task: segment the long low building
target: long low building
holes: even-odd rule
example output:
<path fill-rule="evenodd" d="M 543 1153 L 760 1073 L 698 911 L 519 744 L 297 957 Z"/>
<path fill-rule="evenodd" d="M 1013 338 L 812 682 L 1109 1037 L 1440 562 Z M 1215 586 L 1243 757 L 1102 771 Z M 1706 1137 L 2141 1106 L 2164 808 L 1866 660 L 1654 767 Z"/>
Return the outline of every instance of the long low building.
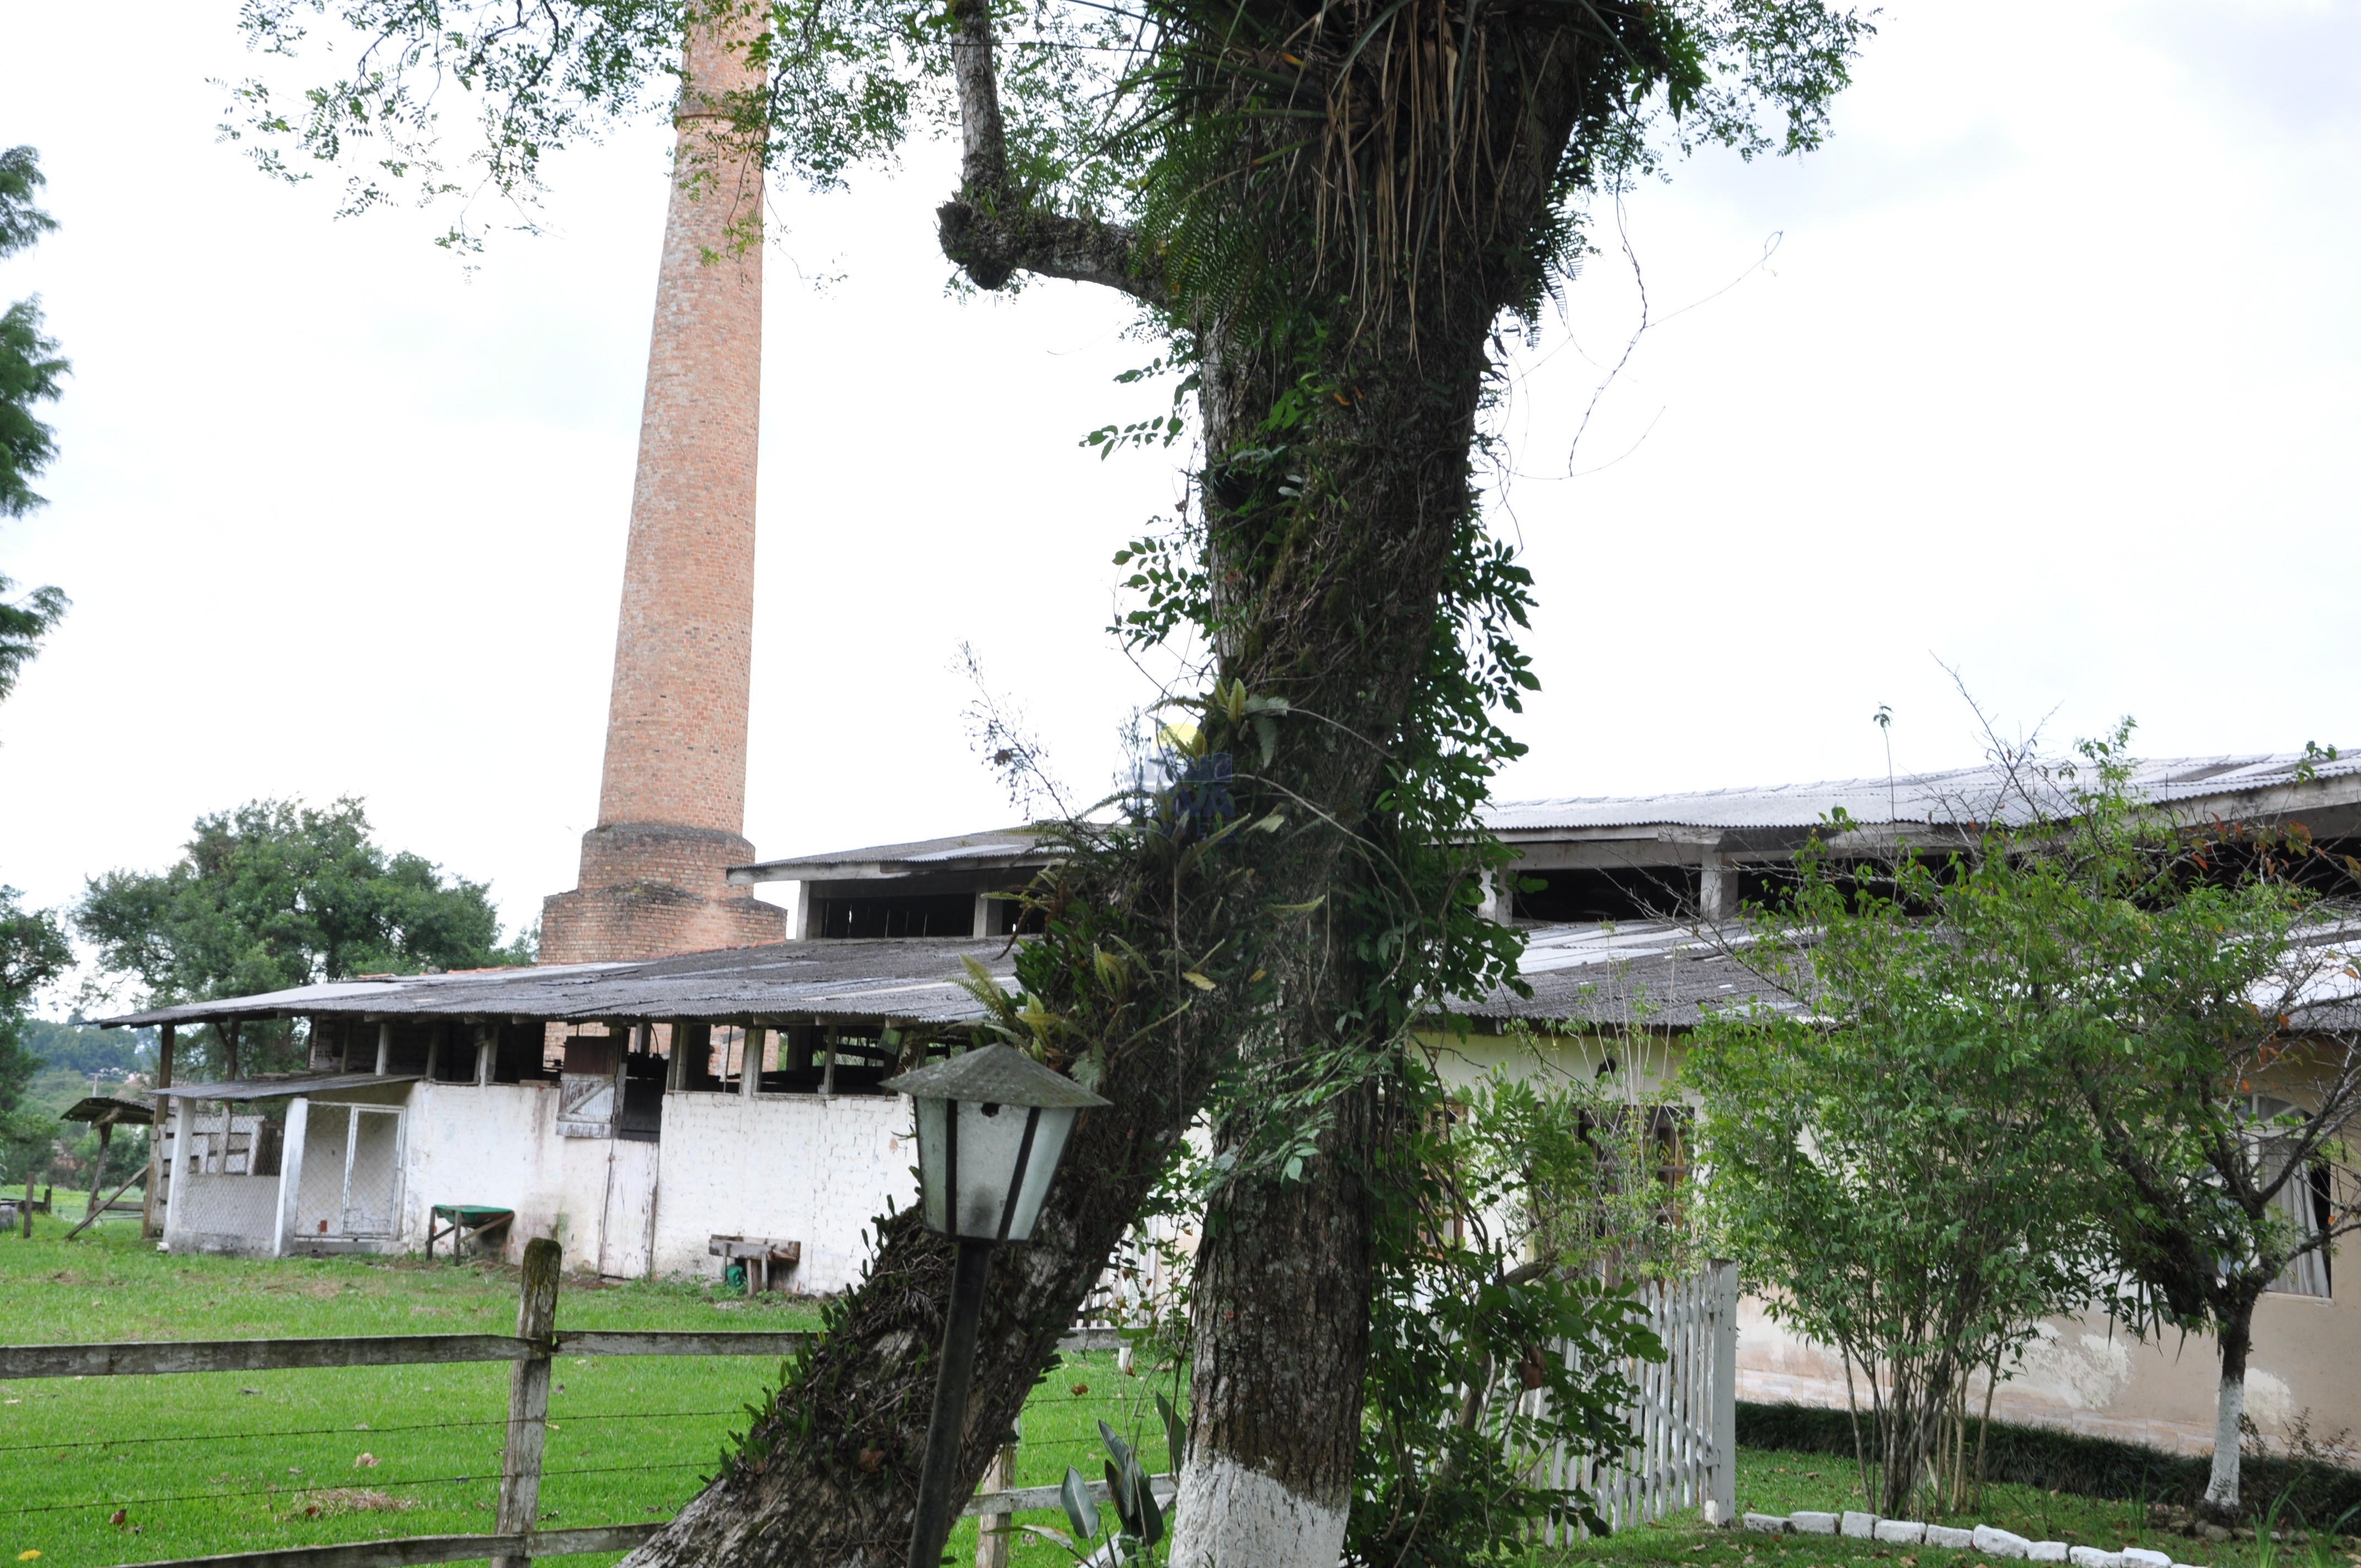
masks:
<path fill-rule="evenodd" d="M 963 984 L 971 960 L 1005 982 L 1017 907 L 1006 897 L 1049 861 L 1033 833 L 1011 829 L 744 865 L 732 880 L 786 884 L 787 942 L 648 960 L 363 979 L 137 1013 L 105 1023 L 161 1026 L 163 1095 L 172 1107 L 150 1190 L 167 1247 L 271 1255 L 327 1250 L 423 1251 L 446 1217 L 510 1212 L 506 1245 L 556 1234 L 578 1266 L 620 1277 L 713 1273 L 730 1250 L 773 1243 L 798 1256 L 774 1281 L 815 1292 L 856 1282 L 875 1218 L 913 1197 L 909 1106 L 876 1085 L 930 1048 L 963 1037 L 983 1009 Z M 1837 853 L 1872 857 L 1946 848 L 1980 821 L 2022 817 L 2056 782 L 1986 770 L 1648 797 L 1510 802 L 1489 808 L 1491 826 L 1519 851 L 1520 886 L 1503 880 L 1488 912 L 1526 930 L 1525 997 L 1503 992 L 1457 1003 L 1468 1030 L 1434 1041 L 1449 1071 L 1596 1072 L 1609 1058 L 1646 1066 L 1645 1096 L 1677 1069 L 1688 1032 L 1706 1013 L 1750 1000 L 1786 1005 L 1734 955 L 1724 921 L 1842 815 Z M 2215 1372 L 2210 1342 L 2139 1345 L 2101 1320 L 2050 1322 L 1994 1402 L 1999 1414 L 2189 1449 L 2211 1443 Z M 2361 1427 L 2361 1311 L 2327 1259 L 2268 1295 L 2257 1316 L 2248 1408 L 2266 1432 Z M 2278 755 L 2147 762 L 2134 782 L 2153 799 L 2197 820 L 2276 825 L 2346 853 L 2361 852 L 2361 761 Z M 173 1084 L 173 1031 L 287 1016 L 308 1019 L 309 1070 L 288 1078 Z M 1786 1334 L 1749 1306 L 1741 1347 L 1741 1389 L 1750 1397 L 1843 1404 L 1843 1370 L 1830 1353 Z M 1666 1136 L 1681 1138 L 1686 1113 L 1664 1091 Z"/>
<path fill-rule="evenodd" d="M 326 1251 L 424 1251 L 440 1209 L 510 1212 L 509 1249 L 533 1235 L 557 1235 L 580 1266 L 623 1277 L 709 1272 L 717 1235 L 794 1242 L 800 1260 L 779 1282 L 814 1292 L 844 1288 L 857 1279 L 868 1227 L 914 1192 L 908 1104 L 878 1082 L 963 1031 L 982 1009 L 961 984 L 969 960 L 1006 976 L 1006 942 L 894 942 L 763 946 L 647 960 L 362 979 L 158 1009 L 105 1021 L 159 1028 L 161 1095 L 172 1107 L 152 1190 L 167 1248 L 262 1255 Z M 182 1028 L 285 1018 L 307 1019 L 312 1058 L 305 1073 L 213 1082 L 172 1082 L 174 1036 Z"/>

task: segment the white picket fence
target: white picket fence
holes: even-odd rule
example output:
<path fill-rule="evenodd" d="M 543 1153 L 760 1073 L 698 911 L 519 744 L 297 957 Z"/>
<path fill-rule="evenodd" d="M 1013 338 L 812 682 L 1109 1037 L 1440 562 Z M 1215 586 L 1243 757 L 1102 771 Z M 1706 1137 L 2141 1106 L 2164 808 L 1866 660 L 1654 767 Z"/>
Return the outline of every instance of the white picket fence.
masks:
<path fill-rule="evenodd" d="M 1735 1524 L 1736 1330 L 1737 1271 L 1735 1263 L 1718 1259 L 1687 1279 L 1642 1288 L 1650 1325 L 1667 1349 L 1664 1362 L 1628 1361 L 1623 1369 L 1637 1392 L 1627 1415 L 1636 1445 L 1618 1457 L 1570 1460 L 1560 1446 L 1538 1455 L 1537 1463 L 1549 1486 L 1583 1486 L 1615 1530 L 1653 1521 L 1678 1510 L 1697 1507 L 1709 1525 Z M 1551 1524 L 1543 1532 L 1543 1544 L 1571 1543 L 1579 1527 Z"/>

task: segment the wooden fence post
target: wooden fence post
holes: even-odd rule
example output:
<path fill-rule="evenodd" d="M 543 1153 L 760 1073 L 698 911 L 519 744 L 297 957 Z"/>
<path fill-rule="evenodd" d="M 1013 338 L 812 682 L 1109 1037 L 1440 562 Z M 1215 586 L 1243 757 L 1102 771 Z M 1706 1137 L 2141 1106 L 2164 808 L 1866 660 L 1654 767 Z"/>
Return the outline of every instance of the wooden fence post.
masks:
<path fill-rule="evenodd" d="M 522 1286 L 516 1335 L 539 1348 L 514 1364 L 496 1530 L 502 1535 L 529 1535 L 536 1525 L 562 1250 L 554 1239 L 537 1238 L 528 1243 L 523 1253 Z M 493 1558 L 494 1568 L 528 1568 L 530 1557 L 522 1553 Z"/>
<path fill-rule="evenodd" d="M 1708 1488 L 1700 1511 L 1707 1525 L 1730 1529 L 1737 1524 L 1735 1481 L 1737 1465 L 1735 1366 L 1737 1330 L 1738 1267 L 1734 1261 L 1716 1258 L 1708 1265 L 1707 1278 L 1710 1310 L 1706 1321 L 1710 1336 L 1711 1386 L 1708 1395 L 1713 1458 Z"/>
<path fill-rule="evenodd" d="M 977 1516 L 976 1568 L 1007 1568 L 1010 1539 L 1015 1532 L 1014 1513 L 995 1513 Z M 979 1494 L 1015 1489 L 1017 1444 L 1021 1436 L 1021 1425 L 1013 1428 L 1003 1446 L 997 1450 L 978 1486 Z"/>

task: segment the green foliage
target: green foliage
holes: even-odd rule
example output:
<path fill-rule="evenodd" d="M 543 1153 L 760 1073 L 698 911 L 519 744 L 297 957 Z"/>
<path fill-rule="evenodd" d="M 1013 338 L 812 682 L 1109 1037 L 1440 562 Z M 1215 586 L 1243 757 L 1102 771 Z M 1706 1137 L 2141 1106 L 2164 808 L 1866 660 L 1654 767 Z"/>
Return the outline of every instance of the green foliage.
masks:
<path fill-rule="evenodd" d="M 1553 1241 L 1584 1234 L 1578 1216 L 1596 1208 L 1603 1166 L 1573 1130 L 1579 1122 L 1573 1101 L 1503 1077 L 1479 1087 L 1455 1121 L 1446 1086 L 1417 1060 L 1389 1089 L 1389 1123 L 1378 1195 L 1378 1288 L 1373 1305 L 1366 1421 L 1347 1535 L 1346 1562 L 1371 1566 L 1483 1563 L 1545 1519 L 1607 1528 L 1578 1486 L 1550 1486 L 1535 1459 L 1554 1447 L 1566 1454 L 1570 1476 L 1585 1455 L 1612 1453 L 1631 1442 L 1620 1412 L 1632 1394 L 1623 1368 L 1631 1359 L 1661 1360 L 1664 1354 L 1625 1287 L 1612 1286 Z"/>
<path fill-rule="evenodd" d="M 96 1073 L 119 1077 L 153 1069 L 156 1045 L 154 1029 L 100 1029 L 73 1022 L 61 1023 L 27 1017 L 22 1036 L 27 1049 L 43 1064 L 87 1078 Z"/>
<path fill-rule="evenodd" d="M 72 918 L 105 970 L 137 981 L 156 1004 L 259 992 L 369 973 L 405 973 L 532 962 L 525 938 L 503 947 L 485 884 L 451 877 L 414 852 L 390 852 L 372 840 L 362 803 L 346 797 L 324 809 L 283 801 L 260 801 L 198 818 L 182 859 L 161 873 L 117 870 L 90 880 Z M 258 1050 L 241 1058 L 241 1068 L 259 1068 L 269 1057 L 295 1059 L 295 1036 L 280 1026 L 253 1036 Z"/>
<path fill-rule="evenodd" d="M 56 356 L 57 343 L 41 333 L 42 316 L 38 298 L 15 302 L 0 313 L 0 517 L 20 517 L 43 503 L 28 484 L 56 455 L 52 429 L 32 414 L 34 404 L 55 400 L 68 362 Z M 57 226 L 55 220 L 34 203 L 44 180 L 34 148 L 21 146 L 0 151 L 0 258 L 27 248 Z M 51 622 L 63 609 L 62 598 L 46 602 L 39 595 L 56 595 L 55 589 L 43 589 L 27 606 L 0 606 L 0 696 L 5 696 L 25 654 L 8 657 L 17 641 L 45 631 L 49 621 L 25 622 L 18 618 L 46 614 Z M 0 577 L 0 595 L 8 592 L 8 581 Z"/>
<path fill-rule="evenodd" d="M 37 296 L 0 309 L 0 518 L 18 518 L 45 503 L 29 484 L 56 455 L 53 429 L 34 414 L 36 404 L 55 400 L 70 364 L 57 356 L 58 343 L 43 334 L 39 302 Z M 13 602 L 14 582 L 0 575 L 0 699 L 11 693 L 25 664 L 34 656 L 41 638 L 61 620 L 70 601 L 54 587 L 38 587 Z M 26 248 L 57 226 L 54 219 L 33 203 L 43 179 L 34 148 L 21 146 L 0 152 L 0 258 Z"/>
<path fill-rule="evenodd" d="M 19 1105 L 27 1085 L 40 1068 L 41 1058 L 27 1047 L 26 1036 L 34 993 L 69 970 L 73 959 L 63 930 L 54 913 L 25 909 L 18 890 L 0 886 L 0 1113 L 11 1113 Z"/>
<path fill-rule="evenodd" d="M 1779 977 L 1806 1006 L 1799 1012 L 1762 1005 L 1701 1024 L 1685 1069 L 1702 1103 L 1704 1158 L 1714 1173 L 1702 1200 L 1712 1228 L 1774 1321 L 1843 1354 L 1872 1421 L 1870 1444 L 1884 1476 L 1877 1511 L 1901 1517 L 1920 1486 L 1955 1477 L 1960 1419 L 1969 1374 L 2004 1365 L 2045 1317 L 2082 1305 L 2099 1253 L 2097 1174 L 2076 1106 L 2057 1090 L 2047 1032 L 2058 1021 L 2039 1002 L 2057 977 L 1994 959 L 1995 924 L 2029 937 L 2057 915 L 2050 899 L 2021 882 L 2022 863 L 1992 852 L 1935 871 L 1914 860 L 1897 865 L 1889 883 L 1861 886 L 1837 870 L 1817 839 L 1799 859 L 1793 902 L 1756 916 L 1750 961 Z M 1938 902 L 1952 918 L 1928 922 L 1915 913 Z"/>

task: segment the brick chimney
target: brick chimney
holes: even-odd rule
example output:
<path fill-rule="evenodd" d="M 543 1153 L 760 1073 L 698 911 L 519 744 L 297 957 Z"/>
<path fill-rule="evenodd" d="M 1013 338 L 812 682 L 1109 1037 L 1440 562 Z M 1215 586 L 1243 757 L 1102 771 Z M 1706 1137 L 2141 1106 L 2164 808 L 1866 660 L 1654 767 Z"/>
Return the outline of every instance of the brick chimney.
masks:
<path fill-rule="evenodd" d="M 720 94 L 760 88 L 763 76 L 726 44 L 747 28 L 738 18 L 728 32 L 692 28 L 676 123 L 677 156 L 659 278 L 622 592 L 598 825 L 584 836 L 577 888 L 544 900 L 541 952 L 544 963 L 631 959 L 785 938 L 785 912 L 726 883 L 725 868 L 755 858 L 743 832 L 752 606 L 761 357 L 763 170 L 717 103 Z"/>

